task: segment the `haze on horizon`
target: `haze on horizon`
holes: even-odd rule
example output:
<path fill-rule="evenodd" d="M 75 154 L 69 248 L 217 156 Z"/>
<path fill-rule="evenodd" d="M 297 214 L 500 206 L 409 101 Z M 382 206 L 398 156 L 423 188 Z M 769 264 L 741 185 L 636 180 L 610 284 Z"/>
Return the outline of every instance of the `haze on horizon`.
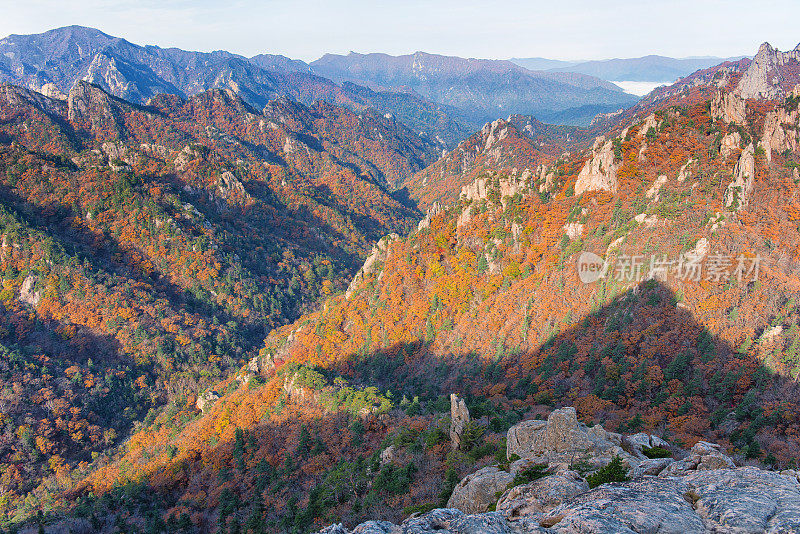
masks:
<path fill-rule="evenodd" d="M 73 24 L 97 28 L 135 43 L 202 51 L 226 50 L 248 56 L 269 52 L 311 62 L 326 53 L 381 52 L 398 55 L 418 51 L 479 58 L 542 57 L 567 60 L 583 60 L 636 57 L 653 54 L 675 57 L 753 55 L 761 42 L 768 41 L 781 50 L 793 49 L 800 39 L 795 22 L 800 16 L 800 4 L 794 0 L 767 0 L 757 3 L 764 16 L 741 16 L 755 9 L 753 2 L 738 0 L 693 0 L 653 1 L 612 0 L 602 3 L 580 0 L 556 2 L 509 0 L 501 2 L 458 0 L 392 2 L 388 1 L 348 0 L 338 2 L 233 0 L 229 3 L 210 0 L 30 0 L 24 4 L 16 0 L 0 0 L 4 15 L 0 23 L 0 36 L 36 33 Z"/>

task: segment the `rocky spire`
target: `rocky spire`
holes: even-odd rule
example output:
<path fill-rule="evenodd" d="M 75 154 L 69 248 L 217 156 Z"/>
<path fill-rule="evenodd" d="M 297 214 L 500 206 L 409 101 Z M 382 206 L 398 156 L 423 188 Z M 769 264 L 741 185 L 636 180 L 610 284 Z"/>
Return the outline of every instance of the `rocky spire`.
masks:
<path fill-rule="evenodd" d="M 793 50 L 786 52 L 782 52 L 772 47 L 769 43 L 765 42 L 760 46 L 757 54 L 737 85 L 735 92 L 744 99 L 775 99 L 785 94 L 786 90 L 783 86 L 786 76 L 784 67 L 788 64 L 800 62 L 800 45 Z"/>

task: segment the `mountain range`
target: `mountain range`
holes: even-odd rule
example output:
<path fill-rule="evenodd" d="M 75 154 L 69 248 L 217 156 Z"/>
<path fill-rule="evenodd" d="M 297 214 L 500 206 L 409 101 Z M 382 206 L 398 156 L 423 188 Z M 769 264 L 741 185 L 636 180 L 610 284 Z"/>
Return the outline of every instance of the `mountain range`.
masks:
<path fill-rule="evenodd" d="M 444 143 L 454 144 L 470 130 L 455 112 L 411 94 L 379 92 L 351 84 L 338 85 L 330 80 L 314 75 L 303 62 L 276 55 L 259 55 L 249 58 L 223 51 L 209 53 L 189 52 L 174 48 L 164 49 L 154 46 L 140 46 L 91 28 L 71 26 L 35 35 L 13 35 L 0 40 L 0 80 L 21 85 L 38 90 L 43 88 L 48 94 L 67 93 L 77 80 L 85 80 L 96 84 L 116 96 L 142 105 L 157 94 L 166 93 L 186 97 L 214 88 L 230 88 L 251 105 L 261 109 L 270 99 L 286 96 L 309 105 L 320 100 L 346 106 L 358 112 L 371 107 L 383 113 L 392 113 L 417 130 Z"/>
<path fill-rule="evenodd" d="M 185 97 L 213 88 L 229 87 L 251 104 L 261 108 L 269 99 L 286 95 L 307 104 L 322 99 L 357 110 L 372 106 L 384 113 L 392 113 L 413 127 L 452 146 L 465 135 L 488 120 L 513 113 L 534 114 L 542 120 L 587 124 L 595 114 L 631 105 L 636 99 L 609 83 L 586 75 L 532 72 L 506 61 L 474 60 L 420 53 L 409 56 L 364 55 L 326 56 L 310 64 L 277 55 L 259 55 L 249 58 L 223 51 L 204 53 L 137 45 L 91 28 L 71 26 L 35 35 L 13 35 L 0 40 L 0 80 L 40 89 L 48 84 L 65 94 L 79 78 L 95 83 L 116 96 L 140 103 L 159 93 L 177 94 Z"/>
<path fill-rule="evenodd" d="M 417 52 L 411 55 L 391 56 L 384 54 L 359 54 L 350 52 L 347 56 L 328 54 L 310 64 L 315 72 L 335 80 L 366 84 L 375 88 L 413 91 L 433 101 L 460 109 L 476 122 L 481 123 L 512 114 L 529 114 L 547 122 L 561 122 L 573 124 L 587 124 L 591 118 L 598 113 L 611 111 L 631 105 L 636 99 L 610 83 L 595 77 L 580 74 L 530 71 L 509 61 L 466 59 Z"/>
<path fill-rule="evenodd" d="M 649 55 L 637 58 L 597 60 L 581 62 L 571 62 L 545 59 L 541 58 L 515 58 L 510 61 L 526 68 L 535 70 L 539 69 L 555 72 L 573 72 L 597 77 L 605 80 L 620 81 L 660 82 L 669 84 L 698 70 L 705 69 L 727 61 L 738 61 L 745 56 L 727 58 L 711 57 L 674 58 L 656 55 Z"/>
<path fill-rule="evenodd" d="M 783 53 L 765 42 L 754 56 L 701 69 L 635 102 L 598 116 L 591 128 L 548 124 L 529 113 L 500 113 L 492 80 L 513 102 L 517 91 L 557 107 L 552 91 L 569 88 L 562 113 L 601 105 L 578 95 L 623 94 L 600 79 L 578 74 L 532 72 L 510 63 L 431 56 L 328 55 L 324 67 L 275 56 L 243 56 L 140 47 L 89 29 L 75 27 L 2 40 L 0 112 L 0 526 L 19 532 L 288 533 L 407 532 L 567 532 L 601 525 L 609 531 L 720 531 L 738 521 L 752 530 L 800 530 L 800 417 L 800 47 Z M 469 130 L 484 112 L 492 119 Z"/>

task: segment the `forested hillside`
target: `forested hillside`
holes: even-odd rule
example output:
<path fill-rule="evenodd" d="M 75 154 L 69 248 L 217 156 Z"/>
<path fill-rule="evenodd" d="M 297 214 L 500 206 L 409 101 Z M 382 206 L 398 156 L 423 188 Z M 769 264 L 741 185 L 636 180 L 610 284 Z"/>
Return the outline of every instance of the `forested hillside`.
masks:
<path fill-rule="evenodd" d="M 796 467 L 800 451 L 800 353 L 800 86 L 789 87 L 800 57 L 763 47 L 754 61 L 722 65 L 650 95 L 635 109 L 610 117 L 593 141 L 585 130 L 553 129 L 520 117 L 493 121 L 433 164 L 439 149 L 390 117 L 318 104 L 309 108 L 281 99 L 257 112 L 230 91 L 211 91 L 188 99 L 158 95 L 146 106 L 130 104 L 80 82 L 64 101 L 3 85 L 2 114 L 4 332 L 2 485 L 6 523 L 99 532 L 313 532 L 331 523 L 402 518 L 446 504 L 460 478 L 487 464 L 509 465 L 504 432 L 520 420 L 543 419 L 557 407 L 573 405 L 580 421 L 625 434 L 645 430 L 680 448 L 708 439 L 720 444 L 739 462 L 783 469 Z M 453 438 L 451 392 L 463 398 L 473 419 Z"/>
<path fill-rule="evenodd" d="M 413 232 L 380 240 L 346 292 L 332 294 L 319 309 L 268 334 L 257 357 L 212 387 L 178 399 L 166 410 L 148 417 L 116 455 L 101 455 L 83 469 L 56 477 L 50 493 L 40 496 L 56 523 L 66 509 L 72 522 L 108 532 L 116 527 L 176 531 L 309 532 L 336 521 L 351 525 L 367 519 L 395 520 L 445 504 L 459 478 L 481 465 L 506 462 L 504 432 L 520 419 L 542 418 L 556 406 L 575 406 L 580 420 L 624 433 L 645 430 L 683 447 L 704 439 L 721 443 L 740 461 L 784 468 L 795 466 L 800 452 L 796 378 L 799 370 L 800 210 L 797 89 L 770 100 L 745 100 L 737 94 L 738 76 L 728 85 L 682 89 L 607 132 L 585 150 L 541 160 L 514 125 L 496 121 L 469 141 L 462 152 L 486 153 L 473 176 L 461 183 L 419 182 L 412 189 L 433 208 Z M 464 397 L 474 419 L 454 451 L 448 437 L 449 393 Z M 592 280 L 579 270 L 582 252 L 593 252 L 604 266 L 605 276 Z M 59 490 L 78 502 L 75 508 L 63 507 Z M 447 169 L 450 154 L 430 169 Z"/>
<path fill-rule="evenodd" d="M 420 212 L 390 185 L 434 160 L 439 149 L 398 122 L 371 111 L 360 115 L 322 102 L 309 108 L 284 99 L 271 102 L 259 113 L 230 91 L 215 90 L 186 100 L 173 96 L 157 96 L 145 107 L 122 101 L 83 81 L 63 101 L 10 85 L 0 86 L 0 164 L 2 305 L 2 446 L 0 456 L 5 511 L 14 510 L 26 495 L 52 490 L 55 482 L 123 442 L 133 424 L 151 420 L 166 404 L 169 411 L 255 355 L 270 329 L 294 320 L 324 297 L 344 289 L 375 240 L 388 232 L 403 232 L 416 225 Z"/>

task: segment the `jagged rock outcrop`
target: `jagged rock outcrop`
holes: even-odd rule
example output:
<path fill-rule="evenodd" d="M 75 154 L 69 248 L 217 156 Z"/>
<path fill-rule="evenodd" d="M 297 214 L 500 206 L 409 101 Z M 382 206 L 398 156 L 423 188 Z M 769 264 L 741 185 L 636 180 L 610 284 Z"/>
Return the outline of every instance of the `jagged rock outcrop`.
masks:
<path fill-rule="evenodd" d="M 366 277 L 373 274 L 379 270 L 387 258 L 389 246 L 400 238 L 397 233 L 393 233 L 380 239 L 374 246 L 370 254 L 359 271 L 358 271 L 349 285 L 344 298 L 350 298 L 354 291 L 359 287 Z"/>
<path fill-rule="evenodd" d="M 418 223 L 418 227 L 417 232 L 422 230 L 430 227 L 431 219 L 437 215 L 441 214 L 443 210 L 440 202 L 436 201 L 432 205 L 427 211 L 426 216 Z"/>
<path fill-rule="evenodd" d="M 667 442 L 657 436 L 652 435 L 642 432 L 641 432 L 628 437 L 628 441 L 634 446 L 639 448 L 640 450 L 645 447 L 651 448 L 654 447 L 668 447 L 669 445 Z"/>
<path fill-rule="evenodd" d="M 670 458 L 646 459 L 640 452 L 646 447 L 672 448 L 662 438 L 644 433 L 625 437 L 607 432 L 600 426 L 589 428 L 577 422 L 573 408 L 553 411 L 547 421 L 527 421 L 514 426 L 508 432 L 509 450 L 537 451 L 536 460 L 551 458 L 542 478 L 509 488 L 495 500 L 491 492 L 535 460 L 531 458 L 515 461 L 508 473 L 496 467 L 485 467 L 463 479 L 454 492 L 446 509 L 437 509 L 395 525 L 384 521 L 369 521 L 349 530 L 341 525 L 333 525 L 320 532 L 327 534 L 381 533 L 386 534 L 431 534 L 444 532 L 469 534 L 532 533 L 576 534 L 583 533 L 629 533 L 800 532 L 800 483 L 795 471 L 773 472 L 749 466 L 740 468 L 713 443 L 697 442 L 681 461 Z M 558 451 L 579 452 L 583 447 L 602 453 L 596 443 L 604 441 L 623 444 L 635 466 L 628 473 L 629 481 L 605 483 L 591 490 L 582 475 L 567 467 L 563 460 L 577 462 L 581 455 L 549 456 Z M 474 511 L 490 509 L 495 502 L 496 511 L 481 514 Z"/>
<path fill-rule="evenodd" d="M 204 413 L 214 402 L 220 398 L 219 394 L 215 390 L 209 389 L 200 394 L 197 399 L 196 404 L 197 409 Z"/>
<path fill-rule="evenodd" d="M 646 137 L 650 130 L 658 127 L 658 122 L 654 114 L 649 114 L 644 120 L 642 125 L 639 130 L 638 135 L 640 137 Z"/>
<path fill-rule="evenodd" d="M 53 83 L 46 83 L 40 88 L 40 92 L 47 97 L 59 100 L 66 100 L 67 96 Z"/>
<path fill-rule="evenodd" d="M 720 143 L 720 154 L 723 159 L 727 159 L 729 156 L 740 148 L 742 139 L 740 133 L 736 131 L 734 131 L 723 136 Z"/>
<path fill-rule="evenodd" d="M 141 156 L 120 142 L 106 142 L 101 145 L 101 150 L 107 157 L 109 161 L 109 165 L 114 171 L 126 170 L 130 170 L 130 166 L 137 165 L 141 160 Z"/>
<path fill-rule="evenodd" d="M 495 142 L 503 141 L 508 135 L 508 126 L 505 120 L 501 119 L 498 119 L 490 123 L 485 124 L 481 132 L 486 136 L 486 140 L 484 150 L 489 150 Z"/>
<path fill-rule="evenodd" d="M 777 109 L 765 115 L 763 133 L 760 143 L 764 149 L 768 162 L 771 162 L 773 151 L 781 153 L 787 150 L 797 152 L 800 147 L 800 113 L 797 108 L 790 111 L 780 105 Z M 792 98 L 800 98 L 800 85 L 796 85 L 792 92 Z"/>
<path fill-rule="evenodd" d="M 450 398 L 451 406 L 451 418 L 449 430 L 449 435 L 453 449 L 458 449 L 461 442 L 461 437 L 465 428 L 470 421 L 470 414 L 468 409 L 464 400 L 459 397 L 455 394 L 451 394 Z"/>
<path fill-rule="evenodd" d="M 123 126 L 114 113 L 111 97 L 100 88 L 85 81 L 78 81 L 70 90 L 67 100 L 69 121 L 84 122 L 89 124 L 93 132 L 110 135 L 114 138 L 122 138 Z"/>
<path fill-rule="evenodd" d="M 644 213 L 639 213 L 632 219 L 639 224 L 644 224 L 648 228 L 653 228 L 658 224 L 659 220 L 658 216 L 654 214 L 652 215 L 648 215 Z"/>
<path fill-rule="evenodd" d="M 755 169 L 754 148 L 751 142 L 742 152 L 734 169 L 734 180 L 727 186 L 725 197 L 725 206 L 732 211 L 739 211 L 748 205 L 749 199 L 753 189 L 753 182 L 755 174 Z"/>
<path fill-rule="evenodd" d="M 618 187 L 617 174 L 618 166 L 615 162 L 615 158 L 613 148 L 613 143 L 611 140 L 605 141 L 605 137 L 601 136 L 596 139 L 592 151 L 592 156 L 586 162 L 580 172 L 574 187 L 575 194 L 579 195 L 584 192 L 589 191 L 605 191 L 616 192 Z"/>
<path fill-rule="evenodd" d="M 35 287 L 38 277 L 33 274 L 28 274 L 21 285 L 20 290 L 19 301 L 33 306 L 37 306 L 41 299 L 41 292 L 35 291 Z"/>
<path fill-rule="evenodd" d="M 504 492 L 513 479 L 513 475 L 496 467 L 489 466 L 481 469 L 461 480 L 454 490 L 447 504 L 447 508 L 455 508 L 466 513 L 476 513 L 488 511 L 489 507 L 497 502 L 497 492 Z"/>
<path fill-rule="evenodd" d="M 551 169 L 544 165 L 540 165 L 537 172 L 540 181 L 539 192 L 542 193 L 546 192 L 550 193 L 555 190 L 555 171 Z"/>
<path fill-rule="evenodd" d="M 721 120 L 726 123 L 731 123 L 744 125 L 746 121 L 746 103 L 744 99 L 735 93 L 727 92 L 717 91 L 711 101 L 711 117 L 715 120 Z"/>
<path fill-rule="evenodd" d="M 382 467 L 394 462 L 396 456 L 395 445 L 391 445 L 383 450 L 380 454 L 380 461 L 379 465 Z"/>
<path fill-rule="evenodd" d="M 235 379 L 240 386 L 248 384 L 259 372 L 260 368 L 260 363 L 259 365 L 260 358 L 259 356 L 255 356 L 249 360 L 247 365 L 236 375 Z"/>
<path fill-rule="evenodd" d="M 507 207 L 510 198 L 518 194 L 526 195 L 530 186 L 529 182 L 532 174 L 528 168 L 519 176 L 515 175 L 496 177 L 486 176 L 475 179 L 472 183 L 462 187 L 460 194 L 462 202 L 473 202 L 487 200 L 499 201 L 503 208 Z M 473 212 L 473 206 L 467 205 L 457 219 L 457 228 L 463 227 L 472 220 Z M 421 220 L 420 227 L 426 227 Z"/>
<path fill-rule="evenodd" d="M 622 448 L 622 438 L 620 434 L 607 432 L 599 425 L 590 428 L 577 420 L 575 409 L 570 407 L 552 411 L 547 421 L 525 421 L 510 428 L 507 435 L 507 454 L 510 459 L 515 455 L 521 458 L 550 464 L 557 463 L 569 463 L 577 461 L 585 461 L 597 466 L 605 465 L 615 456 L 619 456 L 630 466 L 637 464 L 637 458 Z"/>
<path fill-rule="evenodd" d="M 574 222 L 566 224 L 563 228 L 565 232 L 570 239 L 575 239 L 581 237 L 583 233 L 584 224 Z"/>
<path fill-rule="evenodd" d="M 787 72 L 787 66 L 795 67 L 800 61 L 800 44 L 793 50 L 786 52 L 782 52 L 774 48 L 770 44 L 765 42 L 760 47 L 757 54 L 741 78 L 735 89 L 735 93 L 746 99 L 773 99 L 782 96 L 796 84 L 796 73 L 793 78 Z M 791 83 L 790 87 L 785 87 L 787 83 Z"/>
<path fill-rule="evenodd" d="M 667 181 L 667 175 L 661 175 L 657 177 L 657 178 L 651 188 L 646 191 L 646 197 L 654 202 L 659 200 L 660 196 L 660 191 L 663 186 Z"/>
<path fill-rule="evenodd" d="M 621 116 L 625 109 L 619 109 L 613 112 L 603 113 L 599 113 L 594 116 L 589 125 L 590 128 L 601 127 L 612 125 L 615 120 Z"/>
<path fill-rule="evenodd" d="M 685 181 L 690 175 L 690 168 L 697 165 L 699 161 L 693 158 L 688 158 L 687 163 L 682 166 L 678 173 L 677 178 L 678 181 L 681 182 Z"/>
<path fill-rule="evenodd" d="M 240 204 L 245 204 L 253 199 L 245 188 L 243 183 L 230 171 L 223 171 L 218 178 L 216 192 L 214 196 L 214 201 L 218 210 L 223 211 L 227 210 L 229 205 Z"/>
<path fill-rule="evenodd" d="M 472 218 L 472 206 L 466 206 L 459 216 L 456 223 L 456 228 L 461 228 L 465 226 L 471 222 Z"/>
<path fill-rule="evenodd" d="M 195 159 L 202 157 L 202 153 L 190 145 L 186 145 L 178 154 L 174 160 L 174 165 L 177 171 L 182 172 L 186 169 L 189 163 Z"/>
<path fill-rule="evenodd" d="M 727 456 L 721 452 L 718 445 L 701 441 L 694 445 L 687 457 L 669 464 L 664 470 L 659 473 L 659 476 L 679 476 L 687 474 L 691 471 L 698 470 L 698 471 L 727 468 L 730 469 L 735 468 L 734 462 Z"/>
<path fill-rule="evenodd" d="M 494 178 L 490 177 L 482 177 L 475 180 L 472 183 L 462 187 L 460 197 L 465 201 L 478 201 L 488 199 L 494 193 L 505 209 L 509 198 L 514 196 L 519 193 L 525 193 L 528 187 L 527 180 L 531 174 L 523 174 L 522 177 L 511 176 Z"/>
<path fill-rule="evenodd" d="M 658 475 L 665 470 L 665 468 L 674 462 L 674 459 L 670 458 L 655 458 L 653 459 L 649 459 L 643 460 L 629 472 L 629 477 L 632 479 L 637 479 L 647 475 L 652 476 Z"/>
<path fill-rule="evenodd" d="M 319 398 L 318 393 L 304 385 L 298 372 L 293 372 L 295 373 L 285 375 L 284 377 L 282 389 L 287 399 L 295 403 L 300 404 L 311 402 L 317 402 Z"/>

